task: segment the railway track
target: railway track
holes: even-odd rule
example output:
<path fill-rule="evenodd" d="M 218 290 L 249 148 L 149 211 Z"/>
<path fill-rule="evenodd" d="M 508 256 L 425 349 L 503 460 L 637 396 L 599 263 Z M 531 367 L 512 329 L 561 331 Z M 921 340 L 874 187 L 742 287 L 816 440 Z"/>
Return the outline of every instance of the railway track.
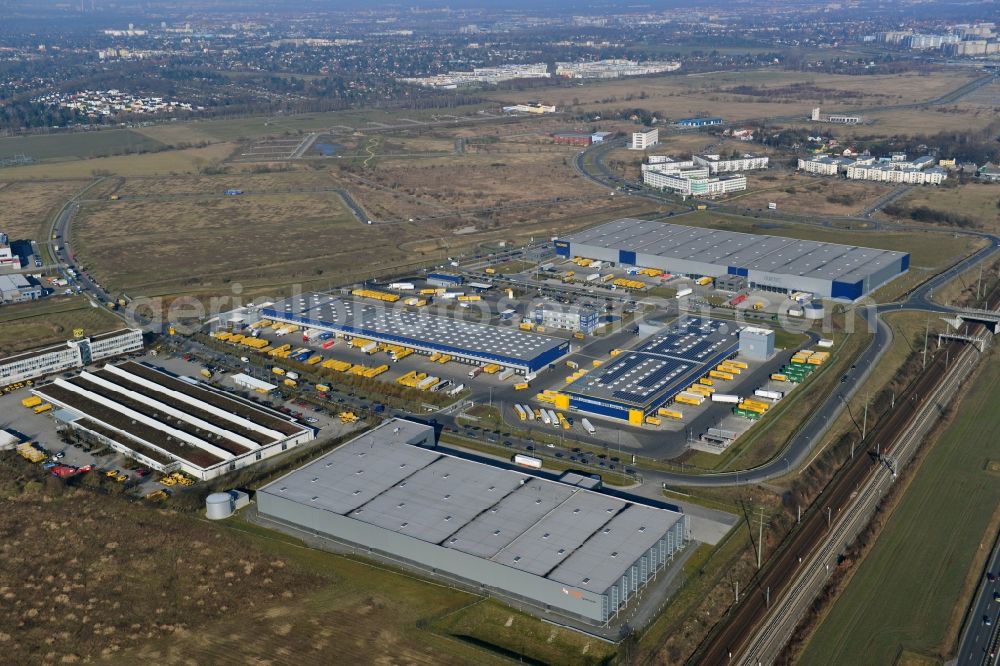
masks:
<path fill-rule="evenodd" d="M 737 663 L 753 666 L 759 663 L 772 663 L 780 653 L 805 611 L 828 579 L 838 553 L 855 538 L 869 520 L 894 477 L 894 473 L 887 464 L 882 464 L 865 481 L 854 497 L 854 504 L 849 515 L 834 523 L 820 546 L 808 559 L 804 559 L 799 573 L 784 599 L 771 605 L 774 609 L 750 641 Z M 898 469 L 910 459 L 938 416 L 936 408 L 922 411 L 898 438 L 899 445 L 893 449 L 894 469 Z M 934 395 L 930 397 L 931 405 L 942 406 L 968 375 L 976 361 L 976 352 L 970 345 L 962 349 L 961 356 L 952 363 L 952 374 L 935 389 Z"/>
<path fill-rule="evenodd" d="M 946 345 L 946 355 L 938 354 L 928 366 L 900 396 L 894 409 L 879 421 L 859 447 L 859 451 L 831 481 L 805 514 L 800 525 L 789 533 L 765 566 L 751 582 L 741 602 L 732 607 L 689 660 L 693 664 L 717 665 L 730 663 L 750 647 L 747 643 L 762 621 L 768 617 L 770 607 L 796 593 L 805 594 L 805 586 L 796 586 L 803 568 L 812 564 L 831 531 L 834 516 L 859 496 L 870 494 L 884 466 L 880 457 L 875 456 L 876 447 L 885 456 L 898 458 L 905 452 L 896 448 L 908 440 L 900 434 L 908 433 L 921 419 L 927 406 L 933 404 L 940 395 L 939 380 L 947 375 L 948 358 L 962 363 L 967 357 L 961 342 L 954 341 Z M 992 309 L 996 307 L 996 293 L 990 299 Z"/>

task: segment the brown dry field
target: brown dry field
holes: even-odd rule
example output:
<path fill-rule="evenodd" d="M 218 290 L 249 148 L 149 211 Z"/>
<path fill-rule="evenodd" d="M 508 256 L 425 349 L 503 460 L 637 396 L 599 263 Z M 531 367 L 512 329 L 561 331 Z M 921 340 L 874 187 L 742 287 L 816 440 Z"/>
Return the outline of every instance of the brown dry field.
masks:
<path fill-rule="evenodd" d="M 477 597 L 372 564 L 303 547 L 298 541 L 236 521 L 214 523 L 184 513 L 150 507 L 86 489 L 72 488 L 7 452 L 2 458 L 0 532 L 4 537 L 0 550 L 0 643 L 5 651 L 5 664 L 112 663 L 324 665 L 334 663 L 413 664 L 502 664 L 504 658 L 452 637 L 448 631 L 427 627 L 432 620 L 460 612 L 491 621 L 477 613 Z M 552 634 L 560 646 L 577 655 L 589 640 L 571 632 L 520 618 L 533 637 L 520 646 L 540 656 L 547 655 L 545 637 Z M 593 646 L 598 654 L 608 652 L 603 646 Z"/>
<path fill-rule="evenodd" d="M 774 117 L 807 112 L 817 104 L 829 106 L 829 110 L 915 102 L 935 97 L 954 89 L 975 76 L 973 72 L 942 71 L 926 75 L 907 73 L 895 75 L 849 76 L 766 70 L 748 72 L 630 79 L 587 84 L 577 87 L 535 87 L 525 91 L 487 93 L 488 97 L 505 102 L 524 102 L 539 98 L 562 107 L 573 104 L 575 99 L 587 112 L 597 112 L 631 106 L 639 106 L 670 118 L 709 115 L 730 119 Z M 778 89 L 775 99 L 731 93 L 733 87 L 742 85 Z M 783 87 L 794 84 L 807 84 L 817 89 L 810 91 L 780 91 Z"/>
<path fill-rule="evenodd" d="M 237 611 L 249 615 L 279 604 L 291 604 L 312 590 L 321 579 L 264 552 L 249 547 L 217 528 L 200 527 L 189 519 L 81 490 L 67 490 L 54 477 L 42 483 L 30 480 L 5 481 L 0 527 L 4 537 L 0 552 L 0 615 L 4 619 L 0 637 L 7 663 L 72 663 L 114 658 L 136 645 L 167 636 L 173 642 Z M 21 464 L 8 452 L 4 467 Z"/>
<path fill-rule="evenodd" d="M 747 172 L 748 188 L 747 193 L 739 193 L 726 199 L 726 203 L 755 210 L 766 210 L 769 202 L 777 203 L 778 211 L 804 213 L 832 216 L 849 216 L 857 213 L 894 189 L 889 185 L 859 181 L 848 181 L 838 178 L 813 177 L 789 171 L 770 170 L 766 172 Z M 827 197 L 848 196 L 852 201 L 831 201 Z"/>
<path fill-rule="evenodd" d="M 657 209 L 648 202 L 627 197 L 603 197 L 595 202 L 562 202 L 476 215 L 452 211 L 451 203 L 482 207 L 476 199 L 456 196 L 447 204 L 419 206 L 412 202 L 425 199 L 398 196 L 389 188 L 360 186 L 319 173 L 328 179 L 327 187 L 348 185 L 357 199 L 379 219 L 403 219 L 407 216 L 437 214 L 438 218 L 388 224 L 363 225 L 347 212 L 336 194 L 267 194 L 232 197 L 173 197 L 93 202 L 83 208 L 74 226 L 78 259 L 108 288 L 139 294 L 169 294 L 183 292 L 215 293 L 228 291 L 230 281 L 248 285 L 271 285 L 278 289 L 294 282 L 325 286 L 363 277 L 363 273 L 430 262 L 488 240 L 524 241 L 603 220 Z M 180 189 L 214 187 L 210 180 L 201 178 L 172 184 Z M 458 172 L 450 169 L 446 178 L 458 178 Z M 516 187 L 529 187 L 522 180 Z"/>
<path fill-rule="evenodd" d="M 995 233 L 1000 232 L 1000 184 L 970 182 L 956 187 L 924 188 L 915 188 L 896 203 L 906 208 L 926 207 L 946 212 L 953 212 L 972 219 L 978 228 Z M 883 213 L 879 213 L 881 219 L 890 219 Z"/>
<path fill-rule="evenodd" d="M 63 342 L 71 338 L 73 328 L 83 328 L 87 336 L 123 327 L 122 321 L 105 309 L 92 307 L 88 300 L 81 296 L 54 296 L 39 302 L 6 305 L 0 309 L 0 355 L 11 354 L 30 349 Z"/>
<path fill-rule="evenodd" d="M 75 181 L 19 182 L 0 183 L 0 232 L 7 233 L 12 240 L 32 239 L 41 243 L 48 239 L 48 226 L 55 214 L 64 203 L 88 184 L 87 180 Z"/>
<path fill-rule="evenodd" d="M 84 207 L 74 226 L 78 259 L 112 288 L 160 292 L 166 286 L 220 284 L 227 279 L 264 280 L 277 275 L 293 279 L 316 279 L 325 270 L 336 273 L 337 265 L 356 262 L 358 252 L 370 251 L 370 246 L 384 240 L 377 231 L 365 228 L 346 212 L 337 196 L 332 194 L 298 195 L 290 194 L 234 197 L 104 202 Z M 390 261 L 404 258 L 394 244 L 381 248 L 382 257 Z"/>
<path fill-rule="evenodd" d="M 127 178 L 124 185 L 116 191 L 122 198 L 190 194 L 218 195 L 223 196 L 226 189 L 235 188 L 240 189 L 247 193 L 260 192 L 275 192 L 293 190 L 315 190 L 333 187 L 324 172 L 300 167 L 294 167 L 287 171 L 267 173 L 253 173 L 246 170 L 234 170 L 230 173 L 219 175 L 185 175 L 168 178 L 158 177 L 145 177 Z"/>
<path fill-rule="evenodd" d="M 108 173 L 122 176 L 196 174 L 206 167 L 218 164 L 232 153 L 237 145 L 230 143 L 217 143 L 206 147 L 166 151 L 142 155 L 127 155 L 61 162 L 46 163 L 0 169 L 0 181 L 34 181 L 50 179 L 72 179 L 93 177 L 95 173 Z"/>

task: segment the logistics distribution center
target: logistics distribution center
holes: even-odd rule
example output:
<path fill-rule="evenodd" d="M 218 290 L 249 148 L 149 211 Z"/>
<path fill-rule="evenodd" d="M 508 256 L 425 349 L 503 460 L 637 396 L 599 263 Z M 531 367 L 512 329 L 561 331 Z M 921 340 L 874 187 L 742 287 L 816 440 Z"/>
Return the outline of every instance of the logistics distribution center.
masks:
<path fill-rule="evenodd" d="M 818 297 L 854 301 L 908 271 L 910 257 L 908 253 L 765 235 L 750 234 L 624 218 L 554 240 L 556 253 L 564 257 L 578 256 L 625 265 L 659 269 L 674 274 L 717 277 L 729 274 L 747 277 L 751 289 L 781 293 L 800 291 L 810 292 Z"/>
<path fill-rule="evenodd" d="M 261 316 L 276 321 L 296 324 L 349 336 L 356 336 L 380 342 L 405 346 L 419 351 L 448 353 L 458 360 L 474 364 L 499 364 L 525 374 L 538 371 L 569 352 L 569 342 L 510 327 L 500 327 L 422 313 L 414 311 L 370 304 L 321 293 L 307 293 L 259 308 Z"/>
<path fill-rule="evenodd" d="M 627 420 L 631 423 L 641 425 L 645 417 L 656 413 L 658 408 L 671 402 L 675 396 L 723 361 L 736 356 L 739 346 L 737 329 L 724 322 L 696 317 L 688 317 L 681 320 L 662 333 L 652 336 L 637 348 L 623 352 L 609 363 L 579 378 L 560 392 L 570 398 L 567 407 L 579 411 L 601 416 Z"/>
<path fill-rule="evenodd" d="M 57 378 L 51 383 L 36 387 L 33 393 L 60 408 L 55 413 L 56 419 L 76 429 L 86 432 L 118 451 L 160 472 L 182 471 L 198 479 L 207 480 L 252 464 L 314 439 L 314 429 L 299 424 L 284 415 L 194 381 L 180 378 L 139 363 L 129 361 L 69 378 Z"/>
<path fill-rule="evenodd" d="M 414 564 L 433 573 L 442 573 L 549 610 L 597 624 L 607 622 L 685 545 L 689 523 L 685 514 L 624 500 L 584 488 L 438 452 L 433 427 L 395 418 L 258 490 L 256 499 L 262 516 Z"/>

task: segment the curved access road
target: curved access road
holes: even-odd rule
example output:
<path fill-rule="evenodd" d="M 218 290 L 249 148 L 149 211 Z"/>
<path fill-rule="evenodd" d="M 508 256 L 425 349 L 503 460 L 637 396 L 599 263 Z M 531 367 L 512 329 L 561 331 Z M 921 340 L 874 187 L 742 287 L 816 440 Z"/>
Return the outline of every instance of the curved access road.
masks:
<path fill-rule="evenodd" d="M 997 252 L 1000 247 L 1000 237 L 987 233 L 963 232 L 985 238 L 989 241 L 988 245 L 918 286 L 901 301 L 864 308 L 860 311 L 870 330 L 875 332 L 873 338 L 854 363 L 854 370 L 848 372 L 848 381 L 838 384 L 837 390 L 827 396 L 794 435 L 784 449 L 767 463 L 750 469 L 710 474 L 687 474 L 642 470 L 646 481 L 675 486 L 719 487 L 762 482 L 784 475 L 806 462 L 826 434 L 831 424 L 843 411 L 847 402 L 867 379 L 893 341 L 892 331 L 881 317 L 881 313 L 906 310 L 948 313 L 956 309 L 935 303 L 931 299 L 934 290 Z M 573 162 L 574 169 L 583 177 L 605 187 L 635 188 L 635 184 L 626 181 L 613 174 L 604 163 L 604 154 L 623 144 L 623 139 L 594 146 L 577 154 Z M 633 195 L 660 201 L 665 200 L 658 193 L 648 190 L 636 190 Z M 825 226 L 827 222 L 806 222 Z"/>

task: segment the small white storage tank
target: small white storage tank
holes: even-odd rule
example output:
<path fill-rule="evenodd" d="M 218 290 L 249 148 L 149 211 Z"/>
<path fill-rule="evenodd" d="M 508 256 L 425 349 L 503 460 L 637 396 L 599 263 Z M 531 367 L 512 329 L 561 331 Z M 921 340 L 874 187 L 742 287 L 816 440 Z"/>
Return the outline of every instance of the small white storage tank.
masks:
<path fill-rule="evenodd" d="M 220 520 L 230 517 L 233 513 L 235 508 L 235 504 L 233 495 L 227 492 L 211 493 L 206 499 L 206 515 L 208 519 L 215 520 Z"/>
<path fill-rule="evenodd" d="M 814 301 L 803 307 L 804 315 L 806 319 L 815 320 L 823 319 L 825 314 L 823 305 L 818 302 Z"/>

